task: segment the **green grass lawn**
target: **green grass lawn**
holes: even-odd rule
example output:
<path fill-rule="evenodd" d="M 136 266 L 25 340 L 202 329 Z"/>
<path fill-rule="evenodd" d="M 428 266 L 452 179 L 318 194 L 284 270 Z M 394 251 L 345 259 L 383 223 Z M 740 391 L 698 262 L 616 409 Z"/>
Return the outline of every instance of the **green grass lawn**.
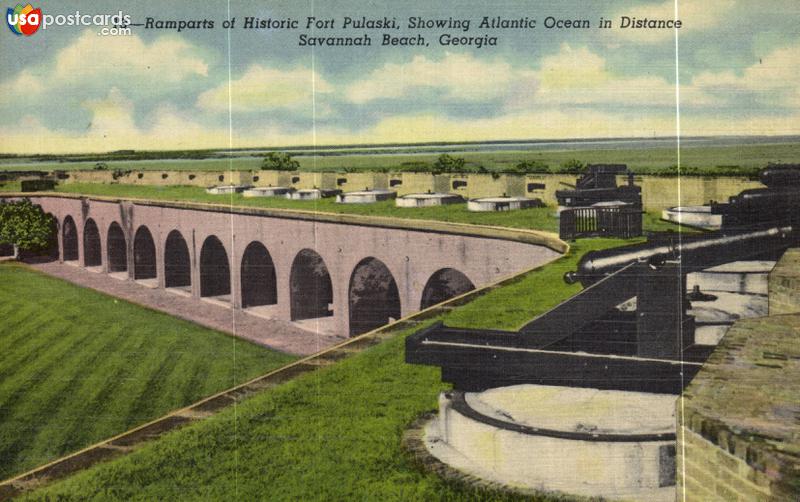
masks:
<path fill-rule="evenodd" d="M 412 332 L 408 329 L 395 337 L 350 358 L 261 393 L 205 421 L 168 434 L 129 455 L 95 467 L 27 495 L 27 500 L 382 500 L 515 500 L 513 496 L 489 493 L 440 479 L 436 475 L 419 470 L 401 450 L 400 442 L 404 429 L 421 414 L 437 409 L 437 394 L 447 387 L 441 383 L 438 368 L 404 364 L 404 337 Z M 565 258 L 526 274 L 510 286 L 491 291 L 483 297 L 446 315 L 447 324 L 480 326 L 513 330 L 528 318 L 549 309 L 578 290 L 578 285 L 567 286 L 561 279 L 563 272 L 574 268 L 579 257 L 587 250 L 619 245 L 621 241 L 596 239 L 579 241 Z"/>
<path fill-rule="evenodd" d="M 423 219 L 472 224 L 497 226 L 558 232 L 558 222 L 554 207 L 534 208 L 516 211 L 477 213 L 468 211 L 465 203 L 424 208 L 398 208 L 392 200 L 368 204 L 338 204 L 332 199 L 325 199 L 314 201 L 297 201 L 277 197 L 245 198 L 241 194 L 221 195 L 207 194 L 203 188 L 186 186 L 166 186 L 91 184 L 65 184 L 57 186 L 56 192 L 119 197 L 144 198 L 149 199 L 199 202 L 251 207 L 276 208 L 414 219 Z M 678 228 L 675 224 L 661 221 L 659 212 L 649 212 L 644 217 L 644 229 L 650 231 L 660 231 Z"/>
<path fill-rule="evenodd" d="M 453 156 L 464 158 L 468 168 L 482 166 L 491 171 L 501 171 L 511 168 L 524 161 L 537 161 L 548 165 L 551 170 L 557 169 L 564 163 L 574 159 L 586 163 L 624 163 L 637 172 L 651 172 L 677 164 L 677 152 L 675 147 L 655 148 L 584 149 L 571 149 L 567 146 L 543 150 L 453 152 Z M 687 168 L 702 169 L 712 174 L 721 168 L 728 170 L 741 168 L 745 170 L 763 166 L 770 162 L 781 163 L 800 163 L 800 143 L 784 140 L 772 143 L 708 146 L 692 146 L 686 141 L 681 148 L 681 165 Z M 143 160 L 113 160 L 113 154 L 106 157 L 92 155 L 92 160 L 69 162 L 52 161 L 20 163 L 19 159 L 7 158 L 0 161 L 0 170 L 51 170 L 93 169 L 98 160 L 104 161 L 109 169 L 136 170 L 203 170 L 214 171 L 259 169 L 262 161 L 260 156 L 229 159 L 220 158 L 183 161 L 151 159 Z M 439 155 L 432 153 L 399 153 L 384 155 L 333 155 L 297 156 L 302 171 L 333 171 L 396 170 L 405 163 L 414 162 L 433 163 Z"/>
<path fill-rule="evenodd" d="M 17 264 L 7 262 L 0 265 L 0 479 L 4 479 L 126 430 L 291 361 L 292 357 L 87 289 L 39 273 Z"/>

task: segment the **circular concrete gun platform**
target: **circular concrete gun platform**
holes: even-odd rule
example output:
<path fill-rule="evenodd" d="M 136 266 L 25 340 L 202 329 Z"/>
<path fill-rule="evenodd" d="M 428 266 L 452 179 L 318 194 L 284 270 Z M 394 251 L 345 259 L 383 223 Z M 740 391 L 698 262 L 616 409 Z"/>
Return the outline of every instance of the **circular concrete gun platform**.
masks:
<path fill-rule="evenodd" d="M 388 190 L 364 190 L 362 191 L 347 192 L 337 195 L 336 202 L 339 203 L 352 203 L 357 204 L 372 203 L 396 198 L 396 192 Z"/>
<path fill-rule="evenodd" d="M 418 193 L 416 194 L 408 194 L 397 198 L 395 202 L 397 207 L 411 208 L 436 206 L 459 203 L 465 201 L 460 195 L 443 193 Z"/>
<path fill-rule="evenodd" d="M 440 461 L 466 474 L 526 492 L 533 490 L 554 491 L 586 496 L 601 496 L 611 499 L 663 501 L 675 499 L 675 395 L 536 385 L 517 385 L 473 393 L 453 392 L 441 394 L 439 415 L 426 425 L 424 442 L 429 452 Z"/>
<path fill-rule="evenodd" d="M 722 214 L 712 214 L 710 206 L 677 206 L 662 210 L 662 219 L 671 222 L 693 227 L 711 230 L 719 230 L 722 224 Z"/>
<path fill-rule="evenodd" d="M 483 198 L 470 199 L 467 206 L 469 211 L 476 212 L 508 211 L 529 208 L 540 207 L 544 204 L 538 199 L 531 199 L 520 197 L 487 197 Z"/>

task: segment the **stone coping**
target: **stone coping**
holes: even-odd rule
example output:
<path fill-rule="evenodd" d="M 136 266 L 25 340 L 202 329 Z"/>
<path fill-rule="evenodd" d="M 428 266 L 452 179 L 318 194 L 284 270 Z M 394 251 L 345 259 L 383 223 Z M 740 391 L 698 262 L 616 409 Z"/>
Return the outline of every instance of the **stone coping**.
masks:
<path fill-rule="evenodd" d="M 800 490 L 800 349 L 798 342 L 800 331 L 800 314 L 786 314 L 739 321 L 731 327 L 707 362 L 684 392 L 678 406 L 683 408 L 683 425 L 768 477 L 775 484 L 783 487 L 791 494 Z"/>
<path fill-rule="evenodd" d="M 267 208 L 181 201 L 166 201 L 136 198 L 103 196 L 45 192 L 8 192 L 0 194 L 0 198 L 33 197 L 46 197 L 91 200 L 116 203 L 126 201 L 141 205 L 179 209 L 220 212 L 247 215 L 255 215 L 290 219 L 307 220 L 318 222 L 368 226 L 396 229 L 443 233 L 495 239 L 508 240 L 543 246 L 563 254 L 568 253 L 569 245 L 560 239 L 556 233 L 545 231 L 496 226 L 480 225 L 433 220 L 389 217 L 275 208 Z"/>

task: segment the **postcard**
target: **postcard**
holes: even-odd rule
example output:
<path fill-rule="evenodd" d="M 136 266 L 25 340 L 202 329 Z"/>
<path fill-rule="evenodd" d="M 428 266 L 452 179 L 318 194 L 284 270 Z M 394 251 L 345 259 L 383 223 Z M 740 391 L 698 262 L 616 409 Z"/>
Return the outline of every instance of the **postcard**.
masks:
<path fill-rule="evenodd" d="M 800 499 L 800 54 L 800 3 L 788 0 L 429 1 L 423 2 L 230 0 L 217 2 L 86 0 L 68 2 L 9 0 L 0 37 L 0 391 L 0 500 L 487 500 L 788 501 Z"/>

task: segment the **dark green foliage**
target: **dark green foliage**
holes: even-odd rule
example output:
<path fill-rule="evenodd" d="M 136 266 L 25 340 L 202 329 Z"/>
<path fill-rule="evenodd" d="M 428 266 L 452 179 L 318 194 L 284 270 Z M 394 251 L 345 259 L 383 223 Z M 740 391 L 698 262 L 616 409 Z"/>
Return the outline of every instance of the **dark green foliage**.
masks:
<path fill-rule="evenodd" d="M 128 175 L 133 171 L 129 170 L 125 170 L 117 168 L 113 170 L 112 177 L 115 180 Z"/>
<path fill-rule="evenodd" d="M 441 154 L 432 167 L 432 172 L 436 174 L 443 173 L 457 173 L 464 172 L 465 161 L 464 158 L 458 157 L 453 157 L 447 154 Z"/>
<path fill-rule="evenodd" d="M 37 273 L 19 264 L 0 264 L 0 416 L 0 480 L 112 436 L 291 361 L 292 357 L 87 289 Z"/>
<path fill-rule="evenodd" d="M 46 249 L 52 245 L 56 237 L 56 221 L 52 215 L 44 213 L 41 207 L 32 203 L 27 198 L 18 201 L 8 202 L 0 200 L 0 244 L 11 244 L 24 251 L 40 251 Z"/>
<path fill-rule="evenodd" d="M 283 152 L 270 152 L 265 157 L 260 168 L 264 170 L 285 171 L 297 171 L 300 166 L 298 161 L 292 159 L 290 154 Z"/>
<path fill-rule="evenodd" d="M 571 159 L 561 163 L 558 172 L 566 174 L 579 174 L 584 172 L 586 164 L 576 159 Z"/>
<path fill-rule="evenodd" d="M 29 179 L 23 180 L 19 182 L 20 188 L 22 192 L 34 192 L 52 190 L 54 189 L 56 184 L 55 180 L 47 178 L 40 179 Z"/>

